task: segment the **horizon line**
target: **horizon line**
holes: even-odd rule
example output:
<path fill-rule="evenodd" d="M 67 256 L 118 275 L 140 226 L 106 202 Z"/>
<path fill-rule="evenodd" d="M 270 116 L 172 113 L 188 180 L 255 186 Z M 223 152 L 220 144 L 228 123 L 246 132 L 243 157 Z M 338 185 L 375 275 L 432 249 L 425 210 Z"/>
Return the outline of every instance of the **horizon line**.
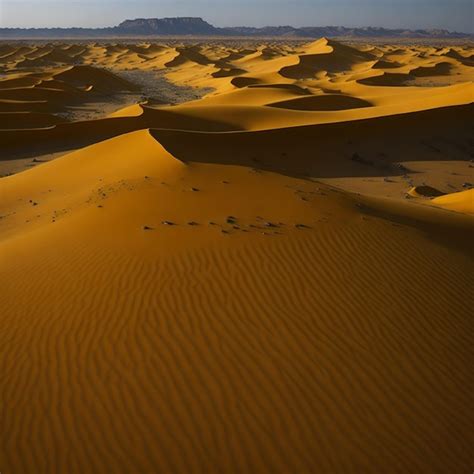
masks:
<path fill-rule="evenodd" d="M 147 17 L 127 18 L 123 20 L 119 24 L 112 26 L 31 26 L 27 27 L 19 26 L 0 27 L 0 30 L 69 30 L 73 29 L 86 30 L 103 30 L 119 28 L 121 24 L 127 21 L 148 20 L 190 19 L 196 19 L 201 20 L 206 23 L 215 28 L 222 29 L 231 29 L 246 28 L 258 30 L 268 28 L 292 28 L 296 30 L 302 30 L 310 28 L 339 28 L 365 30 L 368 29 L 378 29 L 390 31 L 408 31 L 412 32 L 423 31 L 440 31 L 447 32 L 451 34 L 459 34 L 467 36 L 474 36 L 474 33 L 470 33 L 462 31 L 452 30 L 447 28 L 431 27 L 418 27 L 414 28 L 402 27 L 393 28 L 389 27 L 369 25 L 363 26 L 348 26 L 339 24 L 329 25 L 317 25 L 295 26 L 288 24 L 253 26 L 242 25 L 230 26 L 217 26 L 209 22 L 202 17 L 192 16 L 177 16 L 175 17 Z"/>

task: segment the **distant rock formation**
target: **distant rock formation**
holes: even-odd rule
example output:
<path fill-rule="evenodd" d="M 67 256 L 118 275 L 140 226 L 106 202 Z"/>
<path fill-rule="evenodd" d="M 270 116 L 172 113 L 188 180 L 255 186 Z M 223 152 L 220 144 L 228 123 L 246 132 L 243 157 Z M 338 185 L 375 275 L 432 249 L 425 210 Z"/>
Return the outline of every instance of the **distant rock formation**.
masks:
<path fill-rule="evenodd" d="M 473 34 L 460 33 L 439 29 L 420 29 L 416 30 L 398 29 L 389 29 L 377 27 L 351 28 L 336 26 L 314 27 L 270 26 L 258 28 L 254 27 L 216 27 L 197 17 L 180 17 L 176 18 L 157 18 L 126 20 L 116 27 L 106 28 L 34 28 L 27 29 L 17 28 L 0 28 L 0 38 L 87 38 L 155 36 L 212 36 L 235 37 L 278 37 L 301 38 L 336 37 L 378 37 L 401 38 L 474 38 Z"/>
<path fill-rule="evenodd" d="M 147 35 L 215 35 L 217 28 L 208 23 L 201 18 L 187 17 L 182 17 L 178 18 L 168 18 L 158 19 L 154 18 L 148 19 L 143 19 L 127 20 L 123 22 L 116 28 L 120 34 Z"/>

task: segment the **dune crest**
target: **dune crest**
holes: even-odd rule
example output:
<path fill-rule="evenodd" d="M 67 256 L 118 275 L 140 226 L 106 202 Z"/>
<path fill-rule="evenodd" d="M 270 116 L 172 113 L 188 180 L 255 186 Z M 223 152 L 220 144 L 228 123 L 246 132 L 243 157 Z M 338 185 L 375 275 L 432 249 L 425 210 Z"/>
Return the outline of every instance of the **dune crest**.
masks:
<path fill-rule="evenodd" d="M 468 190 L 437 197 L 430 202 L 435 205 L 447 209 L 462 213 L 470 214 L 474 214 L 474 192 L 473 188 Z"/>

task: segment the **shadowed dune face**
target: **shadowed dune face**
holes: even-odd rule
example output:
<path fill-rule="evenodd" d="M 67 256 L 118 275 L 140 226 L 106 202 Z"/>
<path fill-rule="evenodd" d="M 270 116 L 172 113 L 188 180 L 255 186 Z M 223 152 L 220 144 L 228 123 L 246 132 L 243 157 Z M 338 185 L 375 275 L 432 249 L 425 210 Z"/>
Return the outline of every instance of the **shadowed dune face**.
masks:
<path fill-rule="evenodd" d="M 374 69 L 389 69 L 398 68 L 403 66 L 403 64 L 394 62 L 386 61 L 381 59 L 376 61 L 372 67 Z"/>
<path fill-rule="evenodd" d="M 1 430 L 4 472 L 128 473 L 132 472 L 223 473 L 467 472 L 471 471 L 474 417 L 471 409 L 474 260 L 471 246 L 474 229 L 473 164 L 474 155 L 472 47 L 345 45 L 325 38 L 309 44 L 276 42 L 186 43 L 0 45 L 0 329 L 3 417 Z M 171 87 L 171 96 L 205 89 L 205 96 L 172 106 L 159 87 Z M 97 115 L 78 118 L 68 112 L 95 105 Z M 117 105 L 125 94 L 127 108 Z"/>
<path fill-rule="evenodd" d="M 243 88 L 249 86 L 254 86 L 260 84 L 261 82 L 258 78 L 246 77 L 234 77 L 231 81 L 232 85 L 238 88 Z"/>
<path fill-rule="evenodd" d="M 443 193 L 435 188 L 425 185 L 421 185 L 423 186 L 416 186 L 412 188 L 409 192 L 409 196 L 410 195 L 414 197 L 422 197 L 433 198 L 438 197 L 443 195 L 445 193 Z"/>
<path fill-rule="evenodd" d="M 324 38 L 309 45 L 304 50 L 305 54 L 299 55 L 298 60 L 298 64 L 286 66 L 278 72 L 283 76 L 292 79 L 302 79 L 315 77 L 316 73 L 338 73 L 351 70 L 363 66 L 367 62 L 375 58 L 371 53 L 365 52 L 358 49 L 343 45 L 334 41 L 328 40 Z"/>
<path fill-rule="evenodd" d="M 362 79 L 358 81 L 360 84 L 376 86 L 402 86 L 403 84 L 411 79 L 411 77 L 409 74 L 399 73 L 384 72 L 378 75 L 367 78 Z"/>
<path fill-rule="evenodd" d="M 410 71 L 410 74 L 419 77 L 440 76 L 449 75 L 451 70 L 452 65 L 447 62 L 442 62 L 436 64 L 432 66 L 421 66 L 414 69 Z"/>
<path fill-rule="evenodd" d="M 340 95 L 334 95 L 326 94 L 326 95 L 306 97 L 273 103 L 268 105 L 272 107 L 285 108 L 295 110 L 309 110 L 319 111 L 344 110 L 365 107 L 369 107 L 373 104 L 369 102 L 355 97 Z"/>
<path fill-rule="evenodd" d="M 134 90 L 137 88 L 133 84 L 110 73 L 87 66 L 76 66 L 65 70 L 54 76 L 55 79 L 59 81 L 63 81 L 69 84 L 75 85 L 86 89 L 90 87 L 110 93 L 114 91 L 127 90 Z"/>

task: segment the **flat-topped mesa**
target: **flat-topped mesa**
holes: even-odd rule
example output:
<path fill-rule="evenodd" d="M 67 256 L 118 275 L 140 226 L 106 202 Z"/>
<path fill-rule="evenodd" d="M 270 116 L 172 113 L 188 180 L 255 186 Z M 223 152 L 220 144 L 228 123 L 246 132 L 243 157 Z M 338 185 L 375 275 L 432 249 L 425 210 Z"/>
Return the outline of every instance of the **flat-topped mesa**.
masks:
<path fill-rule="evenodd" d="M 180 35 L 187 34 L 191 35 L 216 34 L 216 28 L 211 25 L 199 17 L 179 17 L 175 18 L 164 18 L 160 19 L 156 18 L 127 20 L 121 23 L 117 29 L 124 33 L 128 32 L 131 33 L 144 35 L 148 34 L 153 35 Z"/>

